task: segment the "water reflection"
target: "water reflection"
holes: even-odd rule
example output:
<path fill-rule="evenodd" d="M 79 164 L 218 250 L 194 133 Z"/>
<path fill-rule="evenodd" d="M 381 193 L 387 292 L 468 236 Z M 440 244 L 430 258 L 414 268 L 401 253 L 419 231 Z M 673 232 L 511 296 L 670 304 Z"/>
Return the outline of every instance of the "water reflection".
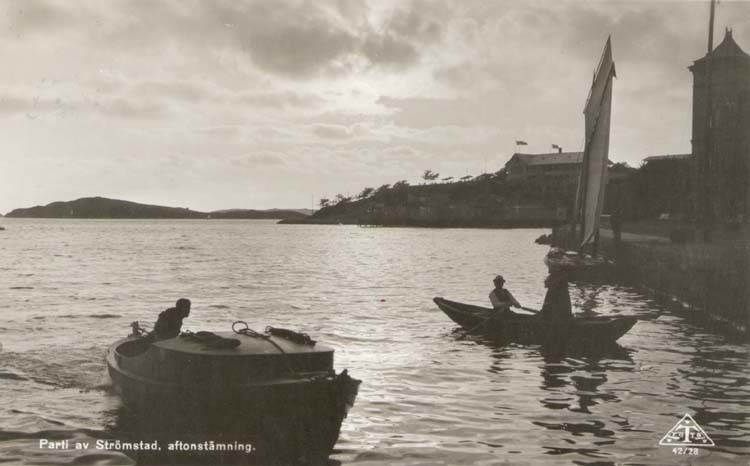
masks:
<path fill-rule="evenodd" d="M 101 350 L 113 340 L 107 329 L 121 328 L 160 307 L 166 296 L 188 295 L 205 306 L 191 318 L 197 327 L 221 329 L 228 319 L 255 319 L 260 323 L 277 322 L 313 332 L 336 348 L 337 367 L 347 367 L 368 382 L 344 424 L 334 457 L 347 465 L 508 464 L 684 465 L 686 460 L 657 445 L 659 440 L 686 412 L 692 415 L 716 443 L 709 458 L 694 459 L 693 465 L 744 465 L 750 453 L 750 416 L 749 349 L 688 320 L 647 291 L 610 282 L 571 284 L 574 309 L 590 308 L 602 315 L 636 315 L 640 321 L 620 340 L 626 354 L 593 354 L 566 347 L 564 353 L 537 346 L 500 345 L 450 331 L 457 327 L 429 302 L 432 296 L 444 295 L 468 302 L 485 303 L 488 290 L 485 278 L 504 271 L 521 303 L 539 309 L 544 295 L 544 249 L 532 244 L 539 230 L 368 229 L 314 226 L 281 226 L 252 222 L 27 221 L 23 235 L 8 236 L 3 243 L 8 268 L 0 268 L 0 324 L 4 349 L 0 367 L 0 462 L 7 464 L 130 464 L 134 461 L 112 451 L 41 451 L 37 439 L 141 439 L 116 412 L 102 415 L 120 400 L 96 388 L 106 371 Z M 142 464 L 230 463 L 230 459 L 190 454 L 175 458 L 139 458 Z M 252 464 L 253 457 L 237 457 L 235 462 Z"/>
<path fill-rule="evenodd" d="M 562 348 L 555 346 L 529 346 L 542 357 L 543 363 L 540 367 L 540 389 L 548 395 L 538 400 L 545 408 L 553 410 L 567 409 L 572 412 L 590 413 L 589 408 L 601 402 L 618 402 L 618 397 L 613 393 L 598 391 L 600 387 L 608 381 L 607 373 L 611 371 L 624 372 L 633 372 L 635 367 L 629 350 L 618 344 L 614 343 L 595 347 L 578 347 L 571 345 Z M 519 347 L 515 345 L 509 345 L 484 337 L 480 337 L 473 340 L 492 349 L 492 362 L 488 371 L 494 373 L 501 373 L 507 359 L 511 357 L 510 350 Z M 559 394 L 565 392 L 568 386 L 575 395 L 576 401 L 566 396 L 561 398 Z M 461 332 L 456 332 L 456 338 L 462 338 Z"/>
<path fill-rule="evenodd" d="M 566 410 L 576 413 L 592 414 L 591 408 L 602 402 L 620 402 L 619 397 L 614 393 L 600 388 L 608 382 L 608 371 L 618 371 L 633 372 L 634 366 L 628 350 L 616 344 L 594 350 L 570 350 L 563 352 L 541 350 L 545 363 L 540 370 L 542 379 L 540 387 L 548 396 L 540 399 L 540 404 L 547 409 L 556 410 Z M 535 425 L 552 430 L 562 430 L 575 435 L 590 434 L 598 438 L 609 438 L 615 435 L 611 429 L 607 429 L 602 421 L 592 420 L 581 423 L 576 423 L 567 421 L 551 423 L 547 422 L 534 422 Z M 572 393 L 575 398 L 569 397 L 560 398 L 562 393 Z"/>
<path fill-rule="evenodd" d="M 230 435 L 219 432 L 186 433 L 185 427 L 171 422 L 168 426 L 154 417 L 138 416 L 123 406 L 112 412 L 112 423 L 106 431 L 111 442 L 117 441 L 119 445 L 131 444 L 156 445 L 158 449 L 150 448 L 135 450 L 123 447 L 122 452 L 134 460 L 139 465 L 230 465 L 281 464 L 287 465 L 302 464 L 320 464 L 337 465 L 341 463 L 334 460 L 322 460 L 318 457 L 313 461 L 300 457 L 296 458 L 285 456 L 283 446 L 285 439 L 281 437 L 276 439 L 277 451 L 257 451 L 249 440 L 241 435 Z"/>
<path fill-rule="evenodd" d="M 693 417 L 698 424 L 714 432 L 718 431 L 741 432 L 746 429 L 750 420 L 750 396 L 747 372 L 742 370 L 743 365 L 747 364 L 748 355 L 746 349 L 730 347 L 720 348 L 706 346 L 698 349 L 693 353 L 686 367 L 677 370 L 681 377 L 683 383 L 677 384 L 676 389 L 680 395 L 692 401 L 691 408 L 694 412 Z M 746 435 L 726 435 L 720 434 L 712 437 L 716 444 L 715 449 L 726 452 L 735 451 L 739 448 L 747 451 L 750 447 L 750 438 Z M 728 412 L 720 407 L 729 401 L 745 408 L 734 412 Z"/>
<path fill-rule="evenodd" d="M 490 360 L 488 371 L 495 377 L 518 377 L 513 371 L 514 364 L 520 357 L 525 361 L 536 361 L 539 377 L 536 401 L 549 415 L 538 411 L 527 418 L 529 423 L 554 435 L 550 438 L 540 433 L 537 442 L 547 455 L 559 455 L 574 454 L 597 460 L 591 463 L 585 461 L 574 464 L 613 464 L 602 460 L 609 456 L 606 449 L 617 441 L 618 432 L 636 430 L 625 417 L 615 414 L 603 418 L 597 413 L 599 404 L 611 405 L 621 402 L 619 390 L 610 383 L 613 374 L 625 374 L 637 372 L 637 367 L 633 360 L 634 351 L 616 343 L 610 343 L 597 346 L 578 346 L 571 344 L 564 346 L 525 346 L 506 343 L 482 336 L 470 335 L 460 329 L 452 332 L 452 337 L 459 341 L 470 340 L 489 350 Z M 507 401 L 508 397 L 519 398 L 520 392 L 501 396 L 498 400 Z M 499 412 L 507 408 L 501 404 L 494 407 Z M 513 389 L 531 391 L 518 386 Z M 611 407 L 604 411 L 614 411 Z"/>

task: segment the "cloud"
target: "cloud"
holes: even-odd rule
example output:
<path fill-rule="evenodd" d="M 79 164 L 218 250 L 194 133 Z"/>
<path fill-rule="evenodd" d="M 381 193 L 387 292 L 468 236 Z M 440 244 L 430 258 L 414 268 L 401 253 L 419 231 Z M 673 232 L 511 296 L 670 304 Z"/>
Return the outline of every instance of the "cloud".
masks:
<path fill-rule="evenodd" d="M 33 119 L 46 115 L 65 116 L 76 111 L 80 107 L 80 103 L 62 99 L 60 96 L 38 95 L 29 95 L 21 92 L 16 95 L 10 94 L 0 95 L 0 113 L 10 117 L 22 117 Z"/>
<path fill-rule="evenodd" d="M 72 20 L 72 18 L 68 10 L 59 7 L 51 2 L 39 0 L 9 0 L 4 2 L 0 11 L 4 12 L 4 21 L 6 24 L 6 31 L 13 34 L 24 35 L 30 33 L 45 32 L 49 32 L 61 27 Z"/>
<path fill-rule="evenodd" d="M 241 167 L 254 169 L 268 167 L 279 167 L 285 165 L 284 154 L 271 151 L 261 151 L 259 152 L 239 157 L 233 159 L 234 163 Z"/>
<path fill-rule="evenodd" d="M 451 98 L 410 98 L 398 99 L 383 96 L 377 102 L 394 111 L 393 120 L 396 125 L 422 129 L 443 126 L 463 126 L 468 127 L 485 124 L 496 109 L 474 100 Z"/>
<path fill-rule="evenodd" d="M 148 81 L 136 83 L 131 92 L 135 95 L 139 95 L 146 100 L 150 100 L 154 98 L 166 98 L 186 104 L 195 104 L 199 103 L 205 99 L 213 97 L 214 93 L 206 89 L 206 86 L 201 86 L 195 83 L 184 81 L 173 80 L 171 81 Z"/>
<path fill-rule="evenodd" d="M 339 125 L 321 124 L 313 125 L 312 130 L 314 134 L 322 138 L 333 139 L 344 139 L 350 137 L 350 133 L 347 127 Z"/>
<path fill-rule="evenodd" d="M 50 192 L 48 202 L 64 197 L 52 178 L 38 178 L 49 160 L 67 162 L 66 174 L 89 193 L 111 185 L 123 193 L 145 191 L 153 202 L 162 203 L 159 194 L 208 210 L 260 200 L 295 205 L 299 192 L 329 194 L 406 179 L 414 183 L 426 168 L 453 177 L 480 173 L 486 159 L 489 170 L 498 170 L 515 148 L 514 139 L 528 140 L 530 151 L 547 150 L 553 142 L 573 151 L 582 145 L 582 108 L 605 38 L 611 34 L 618 73 L 614 94 L 611 154 L 634 165 L 645 155 L 690 151 L 692 76 L 686 67 L 705 53 L 707 2 L 675 1 L 608 1 L 318 0 L 110 0 L 7 0 L 0 3 L 0 34 L 6 71 L 0 75 L 0 115 L 6 117 L 0 131 L 2 173 L 8 174 L 0 185 L 0 201 L 8 211 L 31 185 Z M 717 44 L 724 26 L 733 26 L 737 43 L 750 52 L 750 22 L 740 20 L 750 15 L 750 2 L 721 2 L 717 9 Z M 162 173 L 193 183 L 178 195 L 163 188 Z M 134 167 L 123 171 L 123 160 Z"/>
<path fill-rule="evenodd" d="M 386 22 L 387 28 L 402 37 L 415 39 L 421 43 L 426 44 L 437 42 L 441 38 L 442 29 L 440 23 L 449 12 L 444 2 L 431 1 L 433 2 L 412 2 L 408 8 L 397 8 Z"/>
<path fill-rule="evenodd" d="M 441 31 L 436 22 L 422 22 L 420 10 L 395 10 L 383 24 L 372 24 L 363 13 L 367 9 L 357 9 L 357 13 L 352 13 L 353 8 L 339 4 L 339 8 L 331 8 L 330 4 L 315 2 L 299 2 L 257 1 L 249 4 L 235 2 L 213 3 L 212 7 L 217 18 L 223 23 L 232 26 L 228 29 L 253 62 L 263 70 L 286 77 L 300 79 L 323 76 L 339 76 L 361 71 L 371 66 L 407 67 L 418 63 L 420 54 L 417 44 L 427 46 L 427 39 L 437 40 Z M 360 18 L 353 23 L 346 20 L 353 17 Z"/>
<path fill-rule="evenodd" d="M 207 136 L 210 138 L 216 138 L 222 140 L 232 140 L 237 138 L 240 132 L 239 128 L 236 126 L 215 126 L 196 130 L 196 134 L 202 134 Z"/>
<path fill-rule="evenodd" d="M 103 115 L 116 118 L 141 120 L 158 119 L 164 117 L 170 113 L 165 106 L 150 102 L 134 101 L 121 98 L 117 98 L 109 101 L 102 101 L 97 104 L 97 110 Z"/>
<path fill-rule="evenodd" d="M 284 91 L 259 91 L 242 93 L 234 98 L 234 104 L 281 109 L 294 108 L 318 108 L 325 103 L 324 99 L 315 94 L 303 93 L 290 90 Z"/>
<path fill-rule="evenodd" d="M 362 52 L 372 64 L 379 65 L 389 65 L 397 67 L 395 68 L 406 67 L 414 64 L 419 60 L 419 55 L 415 46 L 408 42 L 400 40 L 393 36 L 387 34 L 378 36 L 374 35 L 367 38 L 362 46 Z"/>
<path fill-rule="evenodd" d="M 339 25 L 323 10 L 312 6 L 305 8 L 296 8 L 285 2 L 256 2 L 250 11 L 245 12 L 244 19 L 232 29 L 238 34 L 242 44 L 248 51 L 255 64 L 268 71 L 291 77 L 308 77 L 326 69 L 345 66 L 344 60 L 348 54 L 355 50 L 357 42 L 356 36 Z"/>
<path fill-rule="evenodd" d="M 0 113 L 8 116 L 31 111 L 33 104 L 31 101 L 16 96 L 8 95 L 0 95 Z"/>

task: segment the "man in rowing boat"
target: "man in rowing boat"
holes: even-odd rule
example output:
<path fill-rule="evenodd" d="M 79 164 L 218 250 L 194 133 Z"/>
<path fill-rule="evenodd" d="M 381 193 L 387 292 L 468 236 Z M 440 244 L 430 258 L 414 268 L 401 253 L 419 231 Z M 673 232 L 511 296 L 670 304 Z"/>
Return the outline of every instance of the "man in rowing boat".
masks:
<path fill-rule="evenodd" d="M 191 301 L 185 298 L 181 298 L 177 300 L 175 307 L 170 308 L 160 313 L 156 323 L 151 334 L 153 339 L 156 341 L 173 338 L 179 335 L 182 327 L 183 319 L 188 317 L 190 313 Z"/>
<path fill-rule="evenodd" d="M 512 295 L 509 290 L 505 289 L 504 286 L 505 281 L 502 275 L 497 275 L 493 281 L 495 288 L 490 292 L 489 297 L 493 307 L 497 312 L 506 313 L 510 312 L 510 306 L 520 308 L 521 306 L 518 302 Z"/>
<path fill-rule="evenodd" d="M 542 308 L 539 314 L 542 319 L 557 320 L 573 319 L 571 301 L 568 286 L 568 271 L 563 267 L 557 267 L 551 269 L 550 273 L 544 283 L 547 290 Z"/>

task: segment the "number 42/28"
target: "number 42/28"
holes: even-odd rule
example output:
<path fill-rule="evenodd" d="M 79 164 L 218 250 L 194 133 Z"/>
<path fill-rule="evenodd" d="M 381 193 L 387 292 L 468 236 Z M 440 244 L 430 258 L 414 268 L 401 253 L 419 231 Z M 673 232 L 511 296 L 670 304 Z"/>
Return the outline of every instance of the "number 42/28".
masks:
<path fill-rule="evenodd" d="M 672 449 L 672 453 L 676 455 L 683 455 L 698 456 L 700 452 L 700 448 L 684 447 L 675 447 Z"/>

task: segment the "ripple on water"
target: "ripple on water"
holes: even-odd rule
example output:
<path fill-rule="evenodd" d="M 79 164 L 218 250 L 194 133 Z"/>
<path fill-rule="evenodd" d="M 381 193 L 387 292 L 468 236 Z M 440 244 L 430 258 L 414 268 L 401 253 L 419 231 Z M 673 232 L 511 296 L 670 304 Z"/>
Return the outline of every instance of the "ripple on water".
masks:
<path fill-rule="evenodd" d="M 149 326 L 160 312 L 184 295 L 194 304 L 186 330 L 227 330 L 232 320 L 243 320 L 258 330 L 270 325 L 300 330 L 336 349 L 336 366 L 363 380 L 357 402 L 344 423 L 334 459 L 344 464 L 417 465 L 684 464 L 684 460 L 657 446 L 659 439 L 686 413 L 690 413 L 717 444 L 710 457 L 692 458 L 694 465 L 744 464 L 750 453 L 750 387 L 748 383 L 748 346 L 732 344 L 689 323 L 638 290 L 624 286 L 575 284 L 571 289 L 574 306 L 604 315 L 639 315 L 639 323 L 608 353 L 557 353 L 538 347 L 502 346 L 455 330 L 456 326 L 431 304 L 434 295 L 483 304 L 495 274 L 503 273 L 515 297 L 530 308 L 542 304 L 545 248 L 532 243 L 541 230 L 367 229 L 343 227 L 283 226 L 268 222 L 232 221 L 91 221 L 11 219 L 28 234 L 5 238 L 3 256 L 9 261 L 0 268 L 0 326 L 6 351 L 0 354 L 0 462 L 62 464 L 134 464 L 126 455 L 97 451 L 53 453 L 38 450 L 38 438 L 96 439 L 117 436 L 119 402 L 109 385 L 103 358 L 107 345 L 130 332 L 127 323 L 137 320 Z"/>

